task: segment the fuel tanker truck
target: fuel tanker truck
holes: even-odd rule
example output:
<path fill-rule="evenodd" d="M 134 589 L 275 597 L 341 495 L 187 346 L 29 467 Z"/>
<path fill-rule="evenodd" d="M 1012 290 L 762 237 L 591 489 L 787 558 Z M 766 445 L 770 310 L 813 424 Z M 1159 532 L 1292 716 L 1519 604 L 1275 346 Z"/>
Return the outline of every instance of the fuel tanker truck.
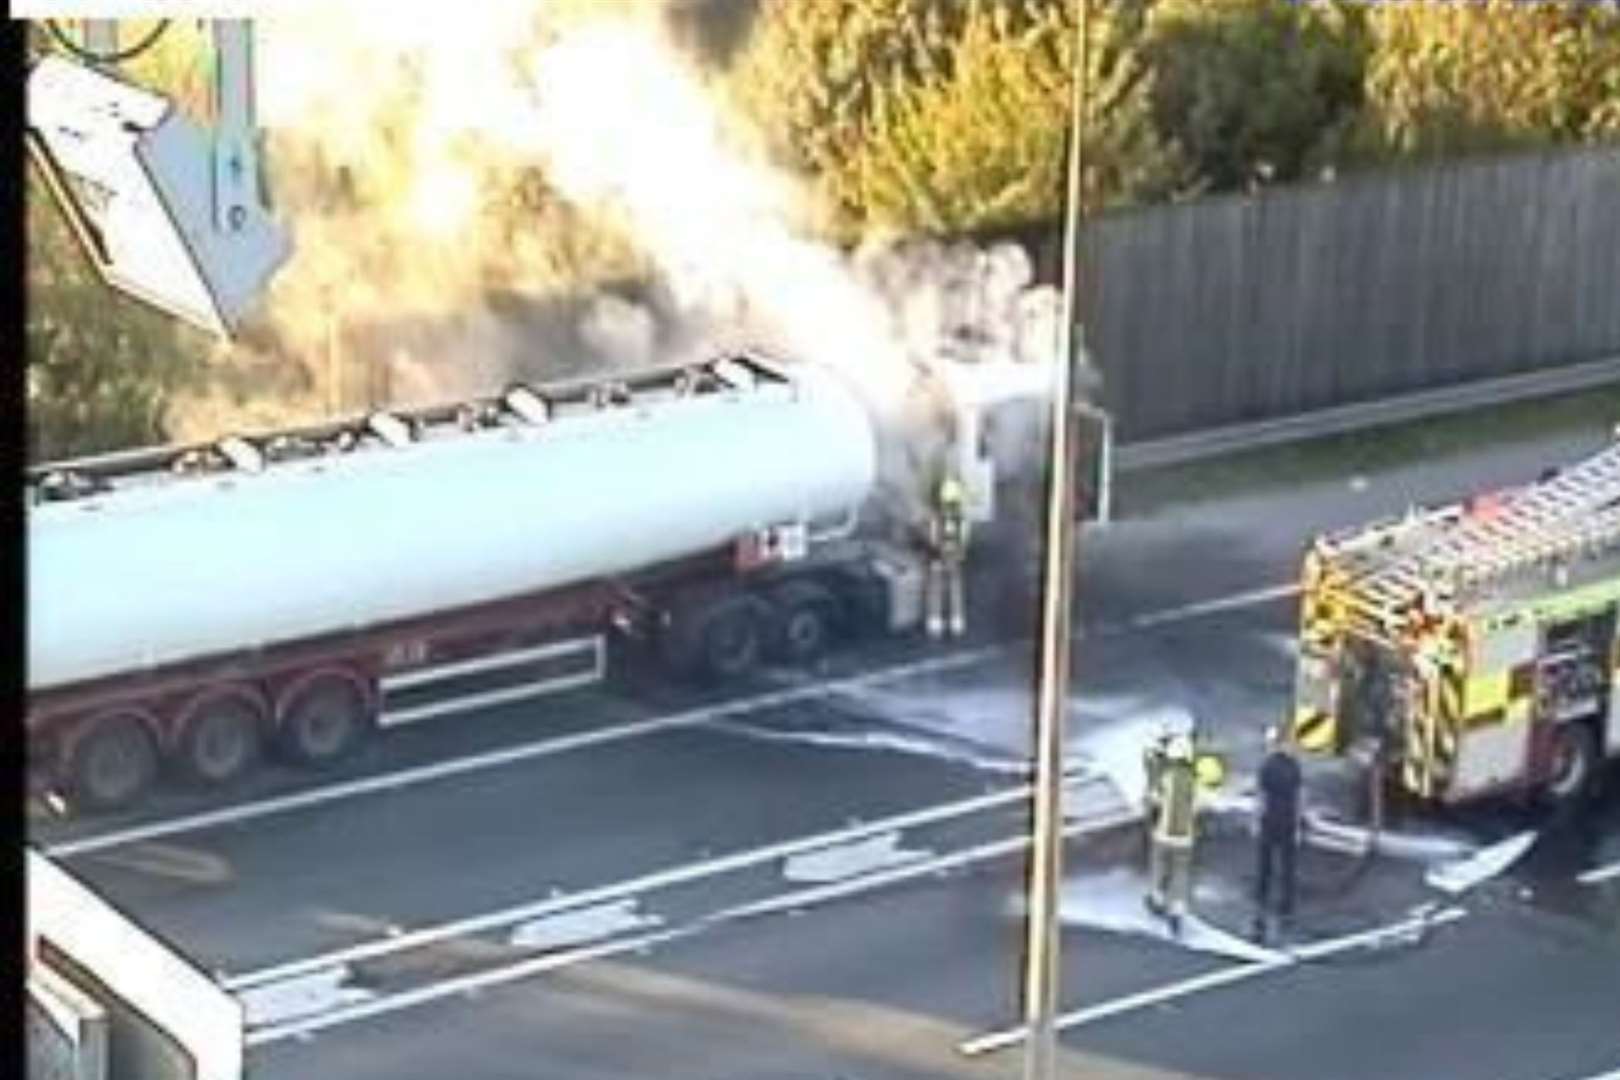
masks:
<path fill-rule="evenodd" d="M 268 752 L 310 767 L 338 762 L 378 728 L 541 695 L 608 678 L 628 658 L 649 658 L 670 675 L 733 680 L 763 662 L 806 663 L 839 638 L 870 631 L 905 632 L 920 622 L 924 554 L 900 531 L 873 527 L 881 435 L 866 405 L 834 372 L 733 349 L 705 361 L 605 381 L 513 386 L 497 397 L 198 445 L 131 452 L 36 469 L 28 478 L 27 568 L 28 732 L 31 787 L 87 811 L 127 806 L 166 772 L 210 788 L 238 782 Z M 1045 387 L 1027 372 L 1015 401 L 958 401 L 957 438 L 975 520 L 994 516 L 993 407 L 1030 407 Z"/>

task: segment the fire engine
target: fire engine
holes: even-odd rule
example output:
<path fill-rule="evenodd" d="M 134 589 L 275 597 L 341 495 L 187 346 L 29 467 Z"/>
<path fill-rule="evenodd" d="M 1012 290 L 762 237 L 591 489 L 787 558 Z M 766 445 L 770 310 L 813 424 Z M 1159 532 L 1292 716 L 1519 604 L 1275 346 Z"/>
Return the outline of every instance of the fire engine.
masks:
<path fill-rule="evenodd" d="M 1558 802 L 1574 801 L 1590 787 L 1605 758 L 1620 756 L 1620 694 L 1615 694 L 1620 656 L 1616 611 L 1620 603 L 1620 442 L 1567 468 L 1550 470 L 1534 483 L 1318 538 L 1308 547 L 1302 574 L 1300 648 L 1291 729 L 1292 741 L 1303 750 L 1380 762 L 1397 789 L 1423 800 L 1457 803 L 1506 792 L 1537 794 Z"/>

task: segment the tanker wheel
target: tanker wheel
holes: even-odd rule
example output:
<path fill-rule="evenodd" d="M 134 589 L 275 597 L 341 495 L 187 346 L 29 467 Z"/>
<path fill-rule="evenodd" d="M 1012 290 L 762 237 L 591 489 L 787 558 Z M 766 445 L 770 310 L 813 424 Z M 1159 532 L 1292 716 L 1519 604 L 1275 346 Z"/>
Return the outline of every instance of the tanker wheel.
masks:
<path fill-rule="evenodd" d="M 317 676 L 299 689 L 283 710 L 277 744 L 296 763 L 319 768 L 333 764 L 345 758 L 365 740 L 371 728 L 364 695 L 358 685 L 348 678 L 336 675 Z"/>
<path fill-rule="evenodd" d="M 702 672 L 711 679 L 721 681 L 739 678 L 751 672 L 757 663 L 761 652 L 761 620 L 754 604 L 739 598 L 718 605 L 709 611 L 703 619 L 701 633 Z"/>
<path fill-rule="evenodd" d="M 1589 725 L 1576 722 L 1560 724 L 1552 732 L 1552 769 L 1544 790 L 1548 799 L 1555 805 L 1566 806 L 1579 802 L 1588 791 L 1597 768 L 1597 750 L 1595 734 Z"/>
<path fill-rule="evenodd" d="M 195 707 L 185 728 L 181 748 L 180 763 L 188 780 L 204 787 L 221 787 L 249 774 L 260 761 L 263 743 L 263 715 L 250 699 L 236 696 L 217 696 Z"/>
<path fill-rule="evenodd" d="M 116 810 L 133 804 L 152 784 L 158 769 L 158 751 L 149 730 L 141 720 L 131 715 L 115 715 L 94 723 L 92 729 L 76 745 L 67 771 L 70 801 L 94 812 Z"/>
<path fill-rule="evenodd" d="M 807 582 L 798 582 L 786 585 L 774 591 L 770 598 L 774 609 L 772 652 L 779 658 L 790 663 L 802 665 L 812 663 L 826 651 L 833 638 L 836 601 L 832 594 L 822 586 Z"/>

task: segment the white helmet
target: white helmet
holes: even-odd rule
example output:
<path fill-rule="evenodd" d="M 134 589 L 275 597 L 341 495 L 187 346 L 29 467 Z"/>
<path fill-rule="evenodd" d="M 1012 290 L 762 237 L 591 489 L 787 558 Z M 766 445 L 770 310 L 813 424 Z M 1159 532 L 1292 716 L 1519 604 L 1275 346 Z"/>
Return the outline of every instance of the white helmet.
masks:
<path fill-rule="evenodd" d="M 1168 758 L 1179 761 L 1190 761 L 1195 756 L 1192 741 L 1185 733 L 1177 733 L 1169 739 L 1166 751 Z"/>

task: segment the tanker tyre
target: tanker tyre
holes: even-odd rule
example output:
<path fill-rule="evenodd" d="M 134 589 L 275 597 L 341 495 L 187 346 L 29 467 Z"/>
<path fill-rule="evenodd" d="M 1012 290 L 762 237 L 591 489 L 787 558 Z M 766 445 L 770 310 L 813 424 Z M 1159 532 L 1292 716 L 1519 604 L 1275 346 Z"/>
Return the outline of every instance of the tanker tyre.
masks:
<path fill-rule="evenodd" d="M 244 777 L 258 765 L 262 756 L 264 736 L 264 718 L 249 700 L 237 697 L 222 697 L 209 702 L 197 709 L 187 724 L 181 741 L 179 763 L 186 779 L 194 785 L 209 788 L 223 787 Z"/>
<path fill-rule="evenodd" d="M 301 687 L 283 709 L 277 744 L 282 753 L 296 764 L 314 768 L 330 767 L 345 758 L 367 739 L 373 726 L 361 687 L 346 678 L 329 675 L 318 677 Z"/>
<path fill-rule="evenodd" d="M 79 741 L 72 754 L 67 773 L 70 802 L 93 812 L 105 812 L 125 808 L 136 802 L 151 786 L 157 775 L 159 760 L 157 746 L 147 726 L 134 716 L 114 716 L 99 724 Z"/>
<path fill-rule="evenodd" d="M 793 582 L 776 589 L 770 597 L 774 617 L 771 650 L 776 657 L 791 664 L 808 665 L 820 658 L 827 650 L 836 632 L 837 601 L 831 593 L 821 586 L 810 582 Z"/>
<path fill-rule="evenodd" d="M 762 650 L 762 618 L 756 602 L 740 597 L 719 603 L 704 614 L 700 626 L 700 668 L 703 676 L 714 682 L 724 682 L 744 677 L 755 668 Z"/>
<path fill-rule="evenodd" d="M 1559 724 L 1552 732 L 1554 765 L 1552 774 L 1547 780 L 1543 790 L 1545 799 L 1554 806 L 1565 807 L 1581 802 L 1592 787 L 1599 765 L 1596 736 L 1590 725 L 1578 722 Z"/>

